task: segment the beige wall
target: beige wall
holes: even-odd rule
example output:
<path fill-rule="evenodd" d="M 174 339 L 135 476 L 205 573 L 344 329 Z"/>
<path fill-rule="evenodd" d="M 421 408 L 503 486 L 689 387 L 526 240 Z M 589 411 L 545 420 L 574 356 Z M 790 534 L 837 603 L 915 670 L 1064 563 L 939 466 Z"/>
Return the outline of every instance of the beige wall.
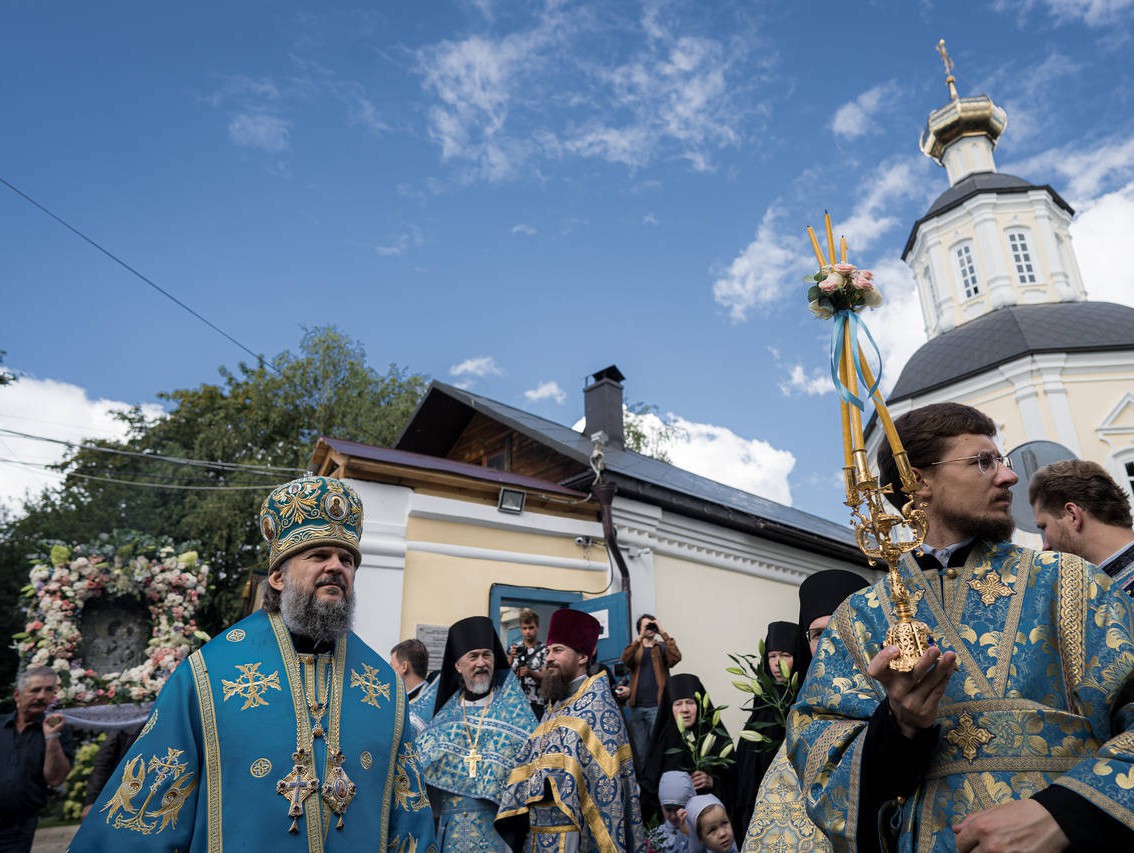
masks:
<path fill-rule="evenodd" d="M 748 715 L 739 709 L 747 697 L 730 685 L 733 678 L 724 670 L 733 664 L 727 654 L 731 652 L 756 653 L 758 641 L 765 636 L 768 622 L 780 620 L 794 622 L 798 614 L 798 585 L 788 582 L 779 582 L 661 555 L 654 559 L 656 586 L 656 615 L 662 627 L 673 636 L 684 656 L 673 672 L 692 672 L 700 677 L 715 704 L 729 706 L 723 717 L 734 741 Z"/>
<path fill-rule="evenodd" d="M 475 525 L 411 518 L 408 523 L 401 617 L 401 638 L 414 637 L 417 624 L 447 625 L 471 615 L 487 615 L 492 584 L 539 587 L 577 591 L 596 595 L 606 592 L 610 571 L 537 565 L 541 558 L 581 562 L 585 552 L 593 563 L 607 563 L 605 551 L 599 543 L 586 552 L 568 536 L 551 536 L 479 527 Z M 414 548 L 414 542 L 438 543 L 468 549 L 515 553 L 520 562 L 422 551 Z M 532 555 L 532 562 L 523 562 L 523 555 Z"/>

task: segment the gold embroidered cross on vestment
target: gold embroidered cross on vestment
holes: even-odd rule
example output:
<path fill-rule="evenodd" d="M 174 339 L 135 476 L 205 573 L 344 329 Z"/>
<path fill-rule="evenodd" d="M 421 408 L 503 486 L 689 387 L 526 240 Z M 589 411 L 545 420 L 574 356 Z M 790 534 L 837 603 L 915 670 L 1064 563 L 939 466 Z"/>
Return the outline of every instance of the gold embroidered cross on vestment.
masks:
<path fill-rule="evenodd" d="M 995 736 L 985 729 L 976 726 L 970 714 L 966 712 L 958 718 L 958 725 L 946 735 L 946 739 L 955 746 L 960 748 L 965 758 L 971 762 L 975 760 L 979 747 L 991 741 Z"/>
<path fill-rule="evenodd" d="M 981 601 L 987 606 L 993 604 L 998 597 L 1004 597 L 1012 595 L 1013 590 L 1002 581 L 999 575 L 990 568 L 980 579 L 974 578 L 967 583 L 971 588 L 980 594 Z"/>
<path fill-rule="evenodd" d="M 236 664 L 237 668 L 242 674 L 239 678 L 233 681 L 222 679 L 222 685 L 225 701 L 238 694 L 246 700 L 240 710 L 258 706 L 266 706 L 270 704 L 263 697 L 264 693 L 270 688 L 282 691 L 278 671 L 265 675 L 259 672 L 260 662 L 245 664 Z"/>
<path fill-rule="evenodd" d="M 364 674 L 360 675 L 352 668 L 350 688 L 358 687 L 362 689 L 365 694 L 361 701 L 377 708 L 379 707 L 378 698 L 390 699 L 390 683 L 380 681 L 378 669 L 362 663 Z"/>

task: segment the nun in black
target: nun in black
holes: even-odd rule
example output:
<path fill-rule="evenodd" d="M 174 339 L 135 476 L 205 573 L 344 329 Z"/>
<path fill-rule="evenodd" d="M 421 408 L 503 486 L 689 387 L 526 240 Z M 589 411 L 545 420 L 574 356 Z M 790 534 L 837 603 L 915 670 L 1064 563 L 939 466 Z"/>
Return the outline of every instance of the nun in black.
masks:
<path fill-rule="evenodd" d="M 751 819 L 753 807 L 761 781 L 784 739 L 785 730 L 774 708 L 760 702 L 750 715 L 745 727 L 758 732 L 769 740 L 756 743 L 741 738 L 738 742 L 736 768 L 736 791 L 730 817 L 737 837 L 743 837 Z M 769 624 L 765 640 L 762 664 L 764 671 L 775 680 L 775 688 L 785 695 L 793 691 L 788 682 L 798 656 L 798 648 L 801 635 L 796 623 L 777 621 Z M 785 679 L 779 665 L 780 661 L 787 666 L 788 674 Z M 789 697 L 786 703 L 790 705 L 794 697 Z M 773 725 L 756 726 L 759 722 Z"/>
<path fill-rule="evenodd" d="M 658 788 L 661 776 L 665 771 L 678 770 L 690 773 L 697 794 L 714 794 L 729 808 L 733 799 L 735 783 L 735 769 L 732 754 L 732 740 L 722 722 L 713 730 L 712 719 L 715 709 L 711 701 L 706 702 L 708 709 L 701 703 L 707 692 L 698 676 L 683 673 L 671 676 L 664 687 L 647 755 L 643 759 L 644 768 L 639 780 L 643 820 L 648 822 L 659 817 Z M 703 744 L 705 736 L 714 731 L 715 740 L 708 754 L 719 758 L 728 747 L 728 763 L 700 770 L 695 769 L 694 759 L 677 725 L 676 717 L 679 713 L 684 715 L 687 731 L 693 732 L 696 744 Z"/>

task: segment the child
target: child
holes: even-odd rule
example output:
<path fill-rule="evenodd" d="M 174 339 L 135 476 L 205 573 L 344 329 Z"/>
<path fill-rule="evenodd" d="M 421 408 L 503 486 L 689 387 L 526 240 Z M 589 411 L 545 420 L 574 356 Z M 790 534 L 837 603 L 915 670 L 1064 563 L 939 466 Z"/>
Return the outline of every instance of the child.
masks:
<path fill-rule="evenodd" d="M 723 803 L 714 795 L 699 795 L 691 798 L 686 807 L 686 819 L 691 838 L 695 839 L 691 845 L 691 853 L 701 853 L 706 850 L 715 853 L 738 853 L 730 821 Z"/>
<path fill-rule="evenodd" d="M 689 837 L 684 818 L 685 806 L 695 794 L 693 783 L 689 774 L 682 771 L 668 771 L 662 774 L 659 783 L 659 800 L 663 813 L 663 821 L 659 829 L 662 853 L 686 853 L 689 849 Z"/>

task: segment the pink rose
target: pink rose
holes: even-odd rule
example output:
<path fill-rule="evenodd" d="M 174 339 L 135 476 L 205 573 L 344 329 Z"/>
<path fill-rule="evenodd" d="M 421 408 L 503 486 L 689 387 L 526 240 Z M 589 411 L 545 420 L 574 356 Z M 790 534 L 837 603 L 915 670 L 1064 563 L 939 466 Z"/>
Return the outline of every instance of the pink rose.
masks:
<path fill-rule="evenodd" d="M 820 282 L 819 287 L 824 293 L 831 293 L 839 290 L 844 286 L 845 281 L 842 275 L 837 272 L 831 272 L 824 281 Z"/>
<path fill-rule="evenodd" d="M 861 271 L 853 277 L 852 284 L 855 289 L 862 290 L 872 290 L 874 286 L 872 281 L 873 275 L 868 271 Z"/>
<path fill-rule="evenodd" d="M 833 269 L 837 272 L 845 276 L 854 273 L 856 269 L 853 265 L 846 263 L 838 263 L 833 266 Z"/>

